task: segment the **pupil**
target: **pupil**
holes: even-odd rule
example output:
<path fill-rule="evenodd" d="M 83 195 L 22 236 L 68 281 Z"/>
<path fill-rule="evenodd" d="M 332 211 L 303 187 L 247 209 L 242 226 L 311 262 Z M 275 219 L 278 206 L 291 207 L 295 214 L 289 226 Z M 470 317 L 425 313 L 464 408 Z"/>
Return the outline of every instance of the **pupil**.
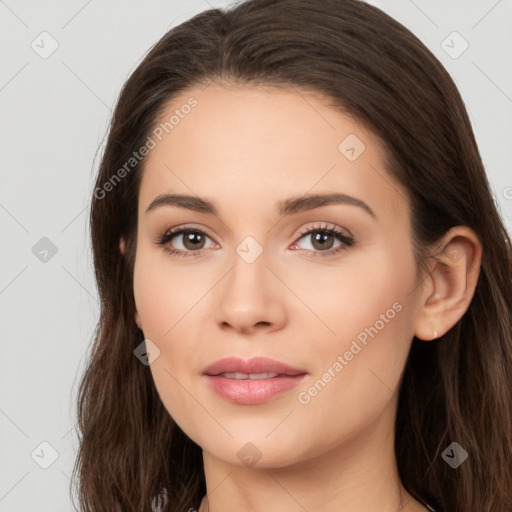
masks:
<path fill-rule="evenodd" d="M 184 238 L 184 244 L 187 248 L 192 249 L 197 249 L 200 244 L 201 240 L 200 239 L 202 235 L 200 233 L 196 232 L 188 232 Z M 187 246 L 187 244 L 191 244 L 191 247 Z M 199 244 L 195 243 L 199 241 Z"/>
<path fill-rule="evenodd" d="M 327 248 L 327 249 L 332 247 L 332 238 L 331 240 L 331 244 L 325 243 L 325 238 L 332 237 L 332 235 L 318 232 L 315 233 L 313 245 L 317 248 L 323 249 Z M 314 245 L 318 243 L 319 244 L 318 248 L 316 245 Z"/>

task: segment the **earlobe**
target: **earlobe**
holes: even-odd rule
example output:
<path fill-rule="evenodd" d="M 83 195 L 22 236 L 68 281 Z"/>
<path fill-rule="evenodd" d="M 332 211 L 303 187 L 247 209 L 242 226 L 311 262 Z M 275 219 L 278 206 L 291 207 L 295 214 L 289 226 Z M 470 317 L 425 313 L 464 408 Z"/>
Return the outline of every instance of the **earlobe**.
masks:
<path fill-rule="evenodd" d="M 433 257 L 432 269 L 425 279 L 429 279 L 429 286 L 424 286 L 424 293 L 419 304 L 420 308 L 415 324 L 415 337 L 425 340 L 431 340 L 441 337 L 457 323 L 467 310 L 475 292 L 480 270 L 482 249 L 477 236 L 471 229 L 465 226 L 456 226 L 448 231 L 440 242 L 438 249 Z"/>

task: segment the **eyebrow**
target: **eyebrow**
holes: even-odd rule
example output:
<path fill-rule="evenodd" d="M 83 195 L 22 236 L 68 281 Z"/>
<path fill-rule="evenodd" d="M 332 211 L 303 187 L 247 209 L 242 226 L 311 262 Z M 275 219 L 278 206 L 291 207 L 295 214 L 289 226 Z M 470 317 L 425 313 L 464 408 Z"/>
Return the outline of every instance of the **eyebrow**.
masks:
<path fill-rule="evenodd" d="M 376 219 L 376 215 L 372 209 L 362 200 L 342 193 L 333 193 L 329 194 L 312 194 L 289 198 L 285 200 L 277 201 L 276 210 L 279 216 L 282 217 L 332 204 L 345 204 L 359 207 Z M 163 194 L 158 196 L 154 199 L 146 210 L 146 214 L 159 207 L 166 206 L 175 206 L 202 213 L 218 215 L 218 211 L 212 202 L 196 196 L 179 194 Z"/>

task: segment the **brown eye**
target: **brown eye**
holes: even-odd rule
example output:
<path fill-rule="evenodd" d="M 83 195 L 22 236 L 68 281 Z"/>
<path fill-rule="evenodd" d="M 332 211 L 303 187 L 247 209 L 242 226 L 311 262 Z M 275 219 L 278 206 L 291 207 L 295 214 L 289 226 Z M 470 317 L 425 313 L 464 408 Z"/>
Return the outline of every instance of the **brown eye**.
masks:
<path fill-rule="evenodd" d="M 194 256 L 201 256 L 206 249 L 215 247 L 215 244 L 207 234 L 200 230 L 189 227 L 179 227 L 168 231 L 157 239 L 156 243 L 164 248 L 165 251 L 175 256 L 181 256 L 185 257 Z"/>
<path fill-rule="evenodd" d="M 310 234 L 312 242 L 313 247 L 320 250 L 331 249 L 333 246 L 335 240 L 333 235 L 331 233 L 327 233 L 320 231 L 312 231 Z"/>
<path fill-rule="evenodd" d="M 355 243 L 354 237 L 345 234 L 337 228 L 333 227 L 316 225 L 309 227 L 300 233 L 300 236 L 292 248 L 305 250 L 313 256 L 330 256 L 341 252 L 353 246 Z"/>
<path fill-rule="evenodd" d="M 183 245 L 188 249 L 193 250 L 202 249 L 204 245 L 205 239 L 204 235 L 197 231 L 192 231 L 188 230 L 183 232 Z"/>

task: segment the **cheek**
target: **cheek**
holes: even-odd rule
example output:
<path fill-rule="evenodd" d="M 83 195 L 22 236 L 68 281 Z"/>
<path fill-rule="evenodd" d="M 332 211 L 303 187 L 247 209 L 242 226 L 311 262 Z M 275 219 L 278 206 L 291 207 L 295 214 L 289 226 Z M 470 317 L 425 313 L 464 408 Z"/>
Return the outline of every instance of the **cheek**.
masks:
<path fill-rule="evenodd" d="M 405 306 L 404 302 L 411 299 L 407 296 L 414 284 L 414 264 L 412 256 L 405 251 L 397 252 L 391 245 L 387 246 L 380 242 L 356 251 L 348 252 L 338 263 L 320 264 L 297 258 L 287 267 L 278 268 L 279 275 L 301 300 L 303 313 L 310 312 L 302 318 L 297 314 L 294 321 L 302 324 L 300 329 L 322 328 L 324 340 L 337 349 L 343 349 L 345 343 L 359 335 L 362 342 L 370 338 L 370 334 L 364 330 L 376 324 L 378 332 L 389 332 L 391 326 L 398 327 L 399 317 L 406 316 L 397 312 L 401 305 L 392 306 L 397 302 Z M 290 305 L 297 302 L 292 299 Z"/>
<path fill-rule="evenodd" d="M 212 286 L 207 283 L 214 280 L 211 271 L 205 282 L 197 272 L 188 270 L 173 263 L 163 249 L 158 249 L 141 247 L 136 257 L 134 271 L 134 295 L 136 307 L 140 315 L 145 336 L 150 339 L 157 339 L 166 340 L 186 317 L 207 290 Z"/>
<path fill-rule="evenodd" d="M 134 271 L 134 294 L 136 307 L 142 322 L 144 337 L 154 342 L 160 351 L 159 355 L 149 367 L 161 400 L 171 416 L 183 429 L 186 425 L 186 420 L 191 414 L 194 404 L 186 390 L 190 390 L 190 378 L 199 371 L 196 354 L 200 353 L 201 329 L 203 323 L 197 321 L 197 314 L 201 306 L 200 299 L 211 286 L 200 279 L 196 272 L 188 272 L 168 261 L 164 251 L 149 249 L 142 247 L 136 257 Z M 210 272 L 209 281 L 213 277 Z"/>
<path fill-rule="evenodd" d="M 310 294 L 311 299 L 309 303 L 312 310 L 317 311 L 330 332 L 324 331 L 323 341 L 304 347 L 306 360 L 314 361 L 315 375 L 299 390 L 298 401 L 313 419 L 322 416 L 322 410 L 338 411 L 341 422 L 366 421 L 369 415 L 377 414 L 388 402 L 397 388 L 406 360 L 413 331 L 413 296 L 410 292 L 414 285 L 415 269 L 413 259 L 405 254 L 400 257 L 391 250 L 373 256 L 372 262 L 350 266 L 350 271 L 339 271 L 339 278 L 333 281 L 332 272 L 316 276 L 316 285 L 326 293 Z M 351 411 L 347 417 L 347 410 Z"/>
<path fill-rule="evenodd" d="M 309 440 L 308 455 L 329 450 L 340 443 L 349 442 L 380 418 L 387 417 L 392 425 L 397 390 L 407 356 L 409 345 L 405 332 L 409 329 L 410 320 L 403 300 L 394 301 L 396 295 L 386 300 L 381 297 L 373 302 L 367 301 L 364 313 L 358 314 L 358 319 L 345 322 L 340 319 L 336 325 L 339 329 L 337 337 L 330 346 L 324 345 L 310 354 L 311 361 L 315 361 L 315 371 L 307 382 L 297 390 L 293 418 L 294 428 L 277 432 L 274 442 L 289 442 L 287 436 L 307 436 L 309 431 L 323 433 Z M 346 333 L 342 332 L 347 325 Z"/>

